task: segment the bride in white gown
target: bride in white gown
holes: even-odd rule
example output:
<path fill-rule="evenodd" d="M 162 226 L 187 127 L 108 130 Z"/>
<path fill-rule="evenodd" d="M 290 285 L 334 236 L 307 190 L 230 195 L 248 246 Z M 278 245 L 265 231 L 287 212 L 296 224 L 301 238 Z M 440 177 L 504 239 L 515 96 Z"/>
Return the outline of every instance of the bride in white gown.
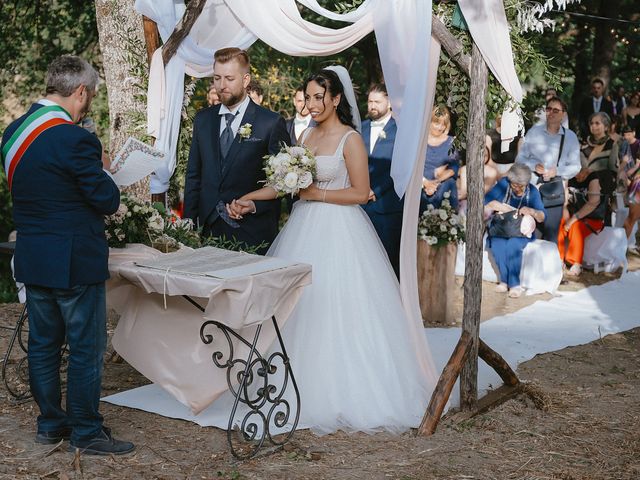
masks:
<path fill-rule="evenodd" d="M 421 322 L 408 319 L 402 306 L 397 279 L 372 224 L 359 204 L 367 203 L 370 191 L 367 156 L 362 138 L 354 128 L 349 103 L 345 97 L 343 82 L 352 88 L 346 70 L 341 71 L 342 83 L 335 71 L 326 69 L 311 77 L 305 87 L 305 104 L 317 125 L 303 132 L 301 140 L 317 157 L 317 181 L 301 192 L 287 223 L 269 250 L 268 255 L 312 264 L 313 283 L 305 289 L 297 306 L 281 332 L 300 391 L 301 403 L 299 428 L 309 428 L 317 434 L 326 434 L 338 430 L 372 432 L 384 430 L 398 433 L 419 425 L 434 387 L 433 369 Z M 249 194 L 230 206 L 233 215 L 241 218 L 242 206 L 250 205 L 250 201 L 276 197 L 276 191 L 267 187 Z"/>

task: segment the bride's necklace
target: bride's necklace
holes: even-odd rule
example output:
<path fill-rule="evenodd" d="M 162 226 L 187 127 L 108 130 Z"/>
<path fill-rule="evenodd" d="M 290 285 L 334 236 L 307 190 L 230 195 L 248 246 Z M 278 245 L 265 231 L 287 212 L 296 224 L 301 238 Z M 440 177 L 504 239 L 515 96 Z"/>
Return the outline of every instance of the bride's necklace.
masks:
<path fill-rule="evenodd" d="M 604 145 L 609 138 L 609 137 L 610 136 L 606 135 L 602 138 L 598 140 L 595 140 L 590 134 L 587 139 L 587 144 L 592 147 Z"/>

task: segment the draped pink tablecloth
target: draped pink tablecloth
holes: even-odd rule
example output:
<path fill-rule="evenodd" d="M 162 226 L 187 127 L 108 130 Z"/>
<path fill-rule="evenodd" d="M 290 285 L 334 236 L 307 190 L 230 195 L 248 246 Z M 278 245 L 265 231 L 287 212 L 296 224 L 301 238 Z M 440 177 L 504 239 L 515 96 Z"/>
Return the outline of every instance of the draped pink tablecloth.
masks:
<path fill-rule="evenodd" d="M 110 249 L 109 265 L 111 278 L 107 283 L 107 303 L 121 316 L 112 340 L 115 350 L 130 364 L 149 379 L 162 387 L 197 414 L 209 405 L 228 388 L 225 369 L 217 368 L 212 361 L 212 352 L 219 351 L 226 355 L 229 349 L 225 336 L 213 325 L 204 332 L 214 335 L 214 343 L 206 345 L 200 340 L 200 327 L 207 320 L 217 321 L 231 328 L 251 342 L 259 324 L 262 328 L 257 347 L 260 352 L 266 351 L 277 336 L 270 317 L 275 316 L 280 329 L 287 321 L 302 292 L 302 287 L 311 284 L 311 265 L 286 262 L 282 267 L 243 276 L 223 279 L 204 276 L 189 275 L 141 267 L 134 263 L 169 255 L 143 245 L 131 245 L 123 249 Z M 246 358 L 249 349 L 240 342 L 234 341 L 235 358 Z M 204 308 L 204 314 L 181 296 L 186 294 Z"/>

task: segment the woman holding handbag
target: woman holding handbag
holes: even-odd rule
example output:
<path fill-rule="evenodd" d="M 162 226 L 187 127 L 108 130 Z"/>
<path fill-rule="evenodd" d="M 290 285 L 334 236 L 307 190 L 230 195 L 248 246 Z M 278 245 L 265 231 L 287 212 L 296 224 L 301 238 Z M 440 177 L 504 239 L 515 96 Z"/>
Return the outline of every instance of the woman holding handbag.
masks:
<path fill-rule="evenodd" d="M 497 292 L 509 292 L 509 297 L 514 298 L 520 297 L 524 290 L 520 286 L 520 274 L 524 249 L 529 242 L 535 240 L 533 234 L 536 222 L 540 223 L 545 221 L 545 210 L 539 190 L 530 185 L 531 171 L 525 164 L 515 163 L 508 172 L 506 177 L 500 180 L 485 196 L 485 215 L 492 216 L 489 222 L 487 246 L 491 252 L 499 271 L 499 283 L 496 288 Z"/>

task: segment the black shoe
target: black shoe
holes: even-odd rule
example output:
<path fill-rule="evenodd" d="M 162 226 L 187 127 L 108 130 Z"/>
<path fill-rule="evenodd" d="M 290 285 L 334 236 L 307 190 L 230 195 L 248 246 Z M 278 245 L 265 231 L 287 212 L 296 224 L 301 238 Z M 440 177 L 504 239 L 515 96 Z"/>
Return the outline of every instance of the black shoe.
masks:
<path fill-rule="evenodd" d="M 75 441 L 71 440 L 69 447 L 69 451 L 75 451 L 77 448 L 82 454 L 93 455 L 118 455 L 130 453 L 135 449 L 135 445 L 130 442 L 114 439 L 111 435 L 110 429 L 104 426 L 99 435 L 89 440 Z"/>
<path fill-rule="evenodd" d="M 50 445 L 58 443 L 63 440 L 69 440 L 71 434 L 72 428 L 62 428 L 64 429 L 54 431 L 46 432 L 38 432 L 35 438 L 35 442 L 41 444 Z"/>

